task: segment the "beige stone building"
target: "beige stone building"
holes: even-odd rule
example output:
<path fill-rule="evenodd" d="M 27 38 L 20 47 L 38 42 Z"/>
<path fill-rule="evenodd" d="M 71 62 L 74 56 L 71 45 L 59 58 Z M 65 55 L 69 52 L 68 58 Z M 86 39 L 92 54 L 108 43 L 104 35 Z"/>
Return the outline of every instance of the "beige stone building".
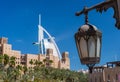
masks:
<path fill-rule="evenodd" d="M 6 54 L 11 57 L 12 56 L 16 57 L 16 65 L 28 66 L 26 67 L 30 68 L 28 67 L 32 67 L 36 66 L 33 64 L 31 65 L 30 63 L 31 59 L 34 63 L 37 59 L 37 61 L 40 61 L 44 63 L 44 64 L 46 67 L 49 66 L 54 68 L 58 68 L 62 69 L 62 68 L 66 69 L 70 69 L 70 60 L 68 56 L 70 54 L 68 52 L 64 52 L 62 55 L 62 59 L 61 60 L 56 56 L 53 55 L 53 50 L 51 49 L 47 49 L 47 54 L 21 54 L 21 51 L 13 50 L 12 49 L 12 45 L 10 44 L 8 44 L 8 39 L 3 37 L 1 38 L 0 39 L 0 53 L 1 55 Z M 45 59 L 47 60 L 51 60 L 54 61 L 50 64 L 49 62 L 43 62 Z"/>
<path fill-rule="evenodd" d="M 120 61 L 116 61 L 114 62 L 108 62 L 106 66 L 96 67 L 94 67 L 92 72 L 93 73 L 89 74 L 89 82 L 120 82 Z"/>

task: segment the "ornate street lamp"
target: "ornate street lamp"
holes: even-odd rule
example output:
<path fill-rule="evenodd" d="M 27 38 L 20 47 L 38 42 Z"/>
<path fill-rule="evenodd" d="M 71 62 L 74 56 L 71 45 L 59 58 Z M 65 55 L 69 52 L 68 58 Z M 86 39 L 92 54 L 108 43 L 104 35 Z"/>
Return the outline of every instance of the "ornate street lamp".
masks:
<path fill-rule="evenodd" d="M 100 59 L 101 47 L 101 43 L 102 33 L 93 25 L 89 24 L 87 18 L 87 13 L 86 15 L 86 24 L 85 24 L 79 28 L 78 32 L 76 33 L 75 34 L 75 38 L 76 44 L 78 51 L 80 59 L 82 64 L 86 64 L 89 68 L 90 73 L 92 73 L 92 69 L 95 64 L 98 63 L 99 63 Z"/>
<path fill-rule="evenodd" d="M 120 28 L 120 0 L 105 0 L 105 1 L 94 6 L 87 8 L 89 7 L 85 7 L 82 11 L 76 13 L 76 16 L 78 16 L 82 14 L 85 14 L 86 18 L 85 25 L 81 26 L 81 27 L 75 35 L 76 46 L 77 46 L 80 59 L 82 64 L 86 64 L 89 68 L 91 74 L 92 73 L 92 69 L 95 64 L 98 63 L 99 63 L 100 59 L 101 47 L 101 41 L 102 33 L 93 25 L 89 24 L 87 18 L 88 18 L 87 16 L 88 12 L 94 9 L 95 9 L 100 12 L 102 13 L 102 11 L 105 11 L 110 8 L 113 8 L 114 12 L 114 16 L 112 16 L 116 19 L 116 23 L 115 25 L 119 30 Z"/>

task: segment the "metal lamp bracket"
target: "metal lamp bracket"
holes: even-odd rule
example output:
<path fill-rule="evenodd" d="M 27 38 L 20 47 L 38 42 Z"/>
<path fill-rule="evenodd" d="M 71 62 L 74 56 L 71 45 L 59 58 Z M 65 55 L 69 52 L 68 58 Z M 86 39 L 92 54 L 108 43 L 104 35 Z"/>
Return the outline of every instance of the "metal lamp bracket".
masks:
<path fill-rule="evenodd" d="M 78 16 L 82 14 L 85 14 L 94 9 L 97 9 L 95 10 L 101 13 L 103 12 L 101 11 L 107 11 L 108 8 L 113 8 L 114 10 L 114 16 L 113 16 L 116 20 L 116 24 L 115 25 L 119 30 L 120 28 L 120 0 L 107 0 L 94 6 L 88 8 L 86 7 L 81 11 L 76 13 L 76 16 Z"/>

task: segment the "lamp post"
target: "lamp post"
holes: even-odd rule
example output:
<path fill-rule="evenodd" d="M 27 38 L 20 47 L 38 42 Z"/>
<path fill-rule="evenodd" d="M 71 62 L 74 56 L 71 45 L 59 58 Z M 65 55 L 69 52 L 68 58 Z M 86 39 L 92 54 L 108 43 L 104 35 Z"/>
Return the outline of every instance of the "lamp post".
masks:
<path fill-rule="evenodd" d="M 76 44 L 78 51 L 81 63 L 84 64 L 86 64 L 89 68 L 90 73 L 92 73 L 92 69 L 95 64 L 98 63 L 99 63 L 100 59 L 101 47 L 101 42 L 102 34 L 94 25 L 88 24 L 87 23 L 80 27 L 77 33 L 75 33 L 75 38 Z"/>

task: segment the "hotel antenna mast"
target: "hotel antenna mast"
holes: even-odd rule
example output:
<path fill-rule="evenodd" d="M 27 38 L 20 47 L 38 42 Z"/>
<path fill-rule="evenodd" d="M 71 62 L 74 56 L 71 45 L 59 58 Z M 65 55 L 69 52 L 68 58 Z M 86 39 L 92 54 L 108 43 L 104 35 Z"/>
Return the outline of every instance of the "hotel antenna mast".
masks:
<path fill-rule="evenodd" d="M 38 46 L 39 54 L 44 54 L 45 53 L 44 50 L 44 46 L 43 48 L 44 44 L 43 41 L 44 39 L 43 28 L 41 24 L 41 15 L 39 13 L 39 18 L 38 31 L 38 42 L 34 42 L 33 44 Z"/>
<path fill-rule="evenodd" d="M 39 19 L 38 32 L 38 39 L 39 49 L 40 47 L 39 52 L 40 54 L 44 54 L 43 49 L 44 51 L 43 46 L 43 38 L 44 40 L 43 28 L 41 24 L 41 15 L 39 13 Z"/>

